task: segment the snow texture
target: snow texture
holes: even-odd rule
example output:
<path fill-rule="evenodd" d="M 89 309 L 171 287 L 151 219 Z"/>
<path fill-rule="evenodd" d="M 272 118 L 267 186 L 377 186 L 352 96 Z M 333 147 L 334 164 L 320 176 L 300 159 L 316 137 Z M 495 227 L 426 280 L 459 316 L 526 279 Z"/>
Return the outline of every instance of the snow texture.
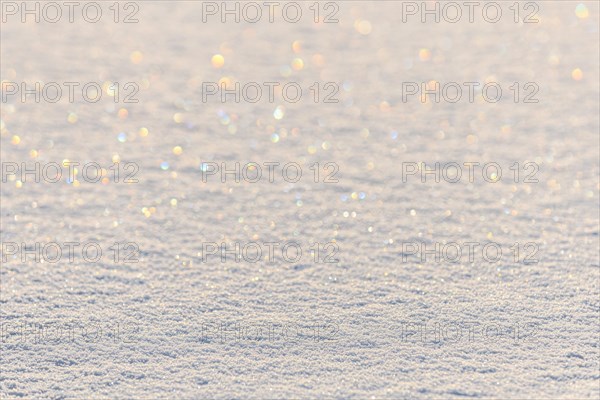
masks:
<path fill-rule="evenodd" d="M 116 160 L 138 163 L 137 183 L 26 183 L 1 182 L 1 235 L 2 243 L 97 242 L 104 251 L 99 262 L 87 262 L 80 254 L 51 264 L 9 255 L 1 268 L 0 314 L 2 325 L 0 394 L 2 398 L 405 398 L 600 399 L 599 199 L 599 6 L 587 1 L 588 18 L 577 15 L 575 1 L 539 1 L 538 24 L 513 23 L 512 2 L 500 2 L 504 14 L 498 23 L 486 23 L 477 12 L 474 23 L 420 22 L 418 15 L 402 23 L 402 2 L 337 1 L 339 23 L 313 23 L 310 3 L 302 2 L 303 17 L 299 23 L 286 23 L 278 13 L 274 22 L 203 22 L 201 1 L 139 1 L 138 24 L 113 23 L 110 3 L 102 2 L 103 19 L 95 24 L 85 22 L 77 12 L 75 23 L 21 22 L 13 16 L 1 25 L 1 80 L 9 82 L 138 82 L 138 103 L 116 103 L 105 93 L 98 103 L 62 99 L 56 103 L 10 98 L 2 103 L 1 162 L 96 162 L 107 168 Z M 274 101 L 202 101 L 202 82 L 216 82 L 224 76 L 238 82 L 296 82 L 304 89 L 301 101 L 288 104 L 277 94 Z M 499 82 L 504 94 L 498 103 L 485 102 L 479 92 L 474 102 L 402 100 L 402 82 Z M 221 181 L 217 174 L 202 182 L 202 162 L 251 162 L 299 163 L 304 176 L 293 184 L 276 175 L 275 182 Z M 202 262 L 202 243 L 292 242 L 301 243 L 303 258 L 289 263 L 276 253 L 274 262 L 221 261 L 216 255 Z M 502 178 L 493 184 L 476 175 L 474 182 L 421 181 L 418 175 L 402 179 L 403 163 L 495 162 L 502 167 Z M 473 261 L 421 260 L 402 247 L 407 242 L 426 243 L 498 243 L 504 254 L 499 262 L 487 262 L 477 250 Z M 110 247 L 117 241 L 139 244 L 139 263 L 113 262 Z M 310 87 L 315 83 L 338 82 L 338 103 L 313 102 Z M 338 263 L 313 262 L 310 245 L 336 241 Z M 537 103 L 514 102 L 509 86 L 519 81 L 522 101 L 527 81 L 538 83 Z M 338 164 L 337 183 L 323 183 L 326 162 Z M 527 161 L 539 164 L 538 183 L 525 183 Z M 538 245 L 537 263 L 524 263 L 527 242 Z M 222 54 L 226 63 L 219 69 L 210 64 L 214 54 Z M 313 182 L 313 163 L 320 162 L 320 183 Z M 519 162 L 520 182 L 513 182 L 513 163 Z M 304 60 L 303 69 L 289 68 L 295 57 Z M 515 263 L 511 246 L 517 241 L 521 258 Z M 281 120 L 273 117 L 277 106 L 284 106 Z M 521 2 L 521 20 L 530 11 Z"/>

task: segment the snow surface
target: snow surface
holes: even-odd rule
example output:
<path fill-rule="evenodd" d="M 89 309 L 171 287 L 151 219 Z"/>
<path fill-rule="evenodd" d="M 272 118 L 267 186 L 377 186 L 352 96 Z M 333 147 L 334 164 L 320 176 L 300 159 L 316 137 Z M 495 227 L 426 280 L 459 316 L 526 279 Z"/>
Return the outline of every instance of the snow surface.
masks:
<path fill-rule="evenodd" d="M 0 392 L 3 398 L 564 398 L 600 398 L 599 203 L 599 89 L 598 3 L 586 2 L 589 18 L 576 17 L 576 2 L 542 1 L 537 24 L 514 24 L 509 13 L 498 23 L 401 23 L 401 2 L 338 2 L 340 24 L 314 24 L 308 16 L 298 23 L 202 23 L 200 1 L 143 1 L 135 24 L 114 24 L 108 16 L 98 23 L 3 23 L 1 29 L 1 79 L 7 81 L 140 82 L 139 104 L 115 104 L 105 95 L 100 102 L 23 103 L 12 100 L 2 103 L 1 161 L 6 162 L 94 161 L 108 167 L 114 158 L 139 164 L 139 184 L 96 184 L 2 183 L 1 236 L 2 242 L 99 242 L 105 253 L 101 261 L 24 262 L 12 257 L 2 263 L 0 304 L 2 327 Z M 307 91 L 314 82 L 343 82 L 338 104 L 260 102 L 202 102 L 201 82 L 218 80 L 227 75 L 241 82 L 296 81 Z M 338 264 L 313 263 L 307 256 L 299 262 L 201 262 L 202 242 L 258 242 L 297 240 L 307 250 L 311 243 L 337 241 Z M 402 103 L 401 82 L 500 81 L 506 95 L 499 103 Z M 306 177 L 294 185 L 283 181 L 251 183 L 200 179 L 201 162 L 299 162 Z M 494 184 L 478 179 L 473 183 L 402 181 L 402 162 L 466 162 L 498 162 L 507 176 Z M 402 242 L 490 242 L 500 243 L 505 254 L 501 262 L 489 263 L 477 256 L 473 262 L 402 261 Z M 128 241 L 140 244 L 140 263 L 111 262 L 109 245 Z M 537 104 L 513 103 L 508 85 L 535 81 L 540 87 Z M 537 264 L 514 263 L 509 248 L 515 243 L 538 242 Z M 337 162 L 339 183 L 313 183 L 311 163 Z M 513 163 L 538 162 L 537 184 L 511 182 Z M 215 326 L 246 326 L 244 337 L 216 336 Z M 300 56 L 305 68 L 284 79 L 280 70 Z M 222 69 L 212 68 L 210 59 L 219 52 L 226 58 Z M 415 335 L 412 324 L 427 323 L 426 336 Z M 49 329 L 43 339 L 32 330 L 37 323 Z M 277 121 L 272 112 L 283 104 L 286 114 Z M 419 60 L 419 49 L 430 49 L 431 59 Z M 134 50 L 144 54 L 140 64 L 130 61 Z M 463 328 L 460 340 L 452 336 L 457 323 Z M 451 328 L 441 338 L 435 324 Z M 128 109 L 127 119 L 117 117 L 120 106 Z M 571 76 L 577 67 L 584 73 L 580 81 Z M 294 54 L 292 42 L 302 41 L 302 49 Z M 317 52 L 324 58 L 320 67 L 312 57 Z M 70 112 L 78 116 L 76 124 L 66 121 Z M 149 129 L 147 138 L 137 134 L 141 126 Z M 231 118 L 224 126 L 219 109 Z M 183 154 L 173 155 L 173 147 L 182 146 Z M 275 327 L 270 335 L 258 325 Z M 53 325 L 66 329 L 59 338 Z M 125 131 L 127 141 L 116 140 Z"/>

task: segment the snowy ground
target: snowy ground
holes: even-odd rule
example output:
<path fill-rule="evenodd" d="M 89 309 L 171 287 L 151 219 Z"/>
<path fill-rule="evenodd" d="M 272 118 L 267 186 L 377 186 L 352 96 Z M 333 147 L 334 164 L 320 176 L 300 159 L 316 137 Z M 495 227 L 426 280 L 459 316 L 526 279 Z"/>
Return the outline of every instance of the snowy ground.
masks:
<path fill-rule="evenodd" d="M 74 23 L 22 23 L 16 15 L 1 24 L 1 77 L 5 95 L 12 82 L 137 82 L 139 103 L 115 103 L 106 91 L 97 104 L 64 97 L 56 103 L 10 96 L 1 103 L 1 162 L 96 162 L 107 168 L 115 161 L 138 163 L 137 183 L 19 183 L 16 177 L 1 183 L 1 227 L 2 251 L 0 314 L 2 324 L 0 391 L 2 398 L 498 398 L 600 398 L 599 223 L 599 8 L 596 2 L 539 1 L 538 23 L 516 24 L 510 2 L 501 2 L 503 13 L 499 23 L 487 23 L 476 13 L 474 23 L 420 23 L 418 15 L 402 22 L 402 2 L 337 1 L 339 23 L 313 23 L 311 3 L 302 3 L 303 17 L 298 23 L 288 23 L 277 13 L 273 23 L 221 23 L 214 17 L 203 24 L 201 1 L 140 1 L 135 24 L 114 23 L 110 3 L 102 1 L 103 17 L 97 24 L 87 23 L 76 13 Z M 299 103 L 286 103 L 278 92 L 273 102 L 264 97 L 255 103 L 202 99 L 202 82 L 215 82 L 226 76 L 233 82 L 296 82 L 305 90 Z M 475 101 L 421 103 L 416 96 L 403 103 L 402 82 L 499 82 L 503 99 L 493 105 L 477 94 Z M 217 175 L 202 181 L 202 162 L 250 163 L 299 163 L 304 174 L 298 183 L 289 183 L 277 175 L 274 182 L 221 182 Z M 276 251 L 275 262 L 201 258 L 202 242 L 256 243 L 298 241 L 304 253 L 298 262 L 287 262 Z M 488 183 L 480 175 L 454 183 L 402 177 L 403 163 L 497 162 L 504 173 L 498 182 Z M 80 254 L 52 263 L 12 255 L 8 243 L 36 243 L 95 242 L 104 250 L 99 262 L 87 262 Z M 402 249 L 406 242 L 427 244 L 479 242 L 473 261 L 421 260 Z M 310 88 L 315 82 L 339 84 L 338 103 L 313 103 Z M 337 243 L 339 263 L 314 263 L 309 248 L 314 243 Z M 114 262 L 110 245 L 129 241 L 139 246 L 138 263 Z M 484 260 L 480 247 L 491 241 L 504 251 L 498 263 Z M 326 162 L 338 164 L 337 183 L 323 183 Z M 528 81 L 538 84 L 537 103 L 523 103 Z M 538 164 L 537 183 L 525 183 L 527 161 Z M 539 247 L 536 263 L 524 263 L 527 242 Z M 514 103 L 510 85 L 520 83 L 520 102 Z M 315 184 L 311 165 L 320 162 L 320 182 Z M 223 67 L 210 65 L 214 54 L 224 56 Z M 516 242 L 520 252 L 516 263 L 511 247 Z M 320 4 L 322 16 L 336 10 Z M 520 3 L 520 19 L 531 12 Z M 522 172 L 514 183 L 514 162 Z M 121 8 L 120 19 L 134 10 Z"/>

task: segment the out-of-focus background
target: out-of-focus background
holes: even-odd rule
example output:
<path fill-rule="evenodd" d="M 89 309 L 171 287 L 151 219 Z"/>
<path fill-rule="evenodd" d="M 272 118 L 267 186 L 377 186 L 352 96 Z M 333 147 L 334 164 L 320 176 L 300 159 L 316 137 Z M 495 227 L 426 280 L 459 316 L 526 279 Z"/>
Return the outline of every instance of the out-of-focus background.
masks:
<path fill-rule="evenodd" d="M 2 251 L 0 314 L 2 324 L 0 393 L 7 398 L 159 398 L 289 398 L 312 397 L 359 398 L 599 398 L 599 378 L 599 6 L 591 1 L 498 2 L 503 14 L 495 24 L 482 18 L 483 1 L 470 22 L 464 5 L 460 22 L 436 21 L 398 1 L 298 2 L 303 14 L 297 23 L 288 22 L 278 8 L 269 23 L 267 7 L 258 23 L 244 22 L 255 14 L 243 1 L 240 23 L 202 12 L 224 4 L 188 1 L 101 2 L 102 16 L 96 24 L 85 21 L 78 7 L 70 24 L 65 5 L 61 21 L 53 23 L 28 16 L 25 24 L 3 0 L 0 48 L 2 90 L 0 156 L 5 163 L 95 162 L 106 168 L 116 163 L 135 163 L 137 183 L 68 181 L 36 183 L 9 176 L 1 183 L 1 229 Z M 203 243 L 291 242 L 300 242 L 306 255 L 299 262 L 202 259 Z M 304 177 L 295 184 L 277 177 L 274 182 L 221 181 L 219 174 L 203 180 L 208 163 L 298 163 Z M 418 95 L 402 99 L 404 83 L 496 83 L 504 90 L 498 103 L 487 102 L 478 90 L 473 101 L 421 101 Z M 421 181 L 420 175 L 402 176 L 409 162 L 433 167 L 435 163 L 496 162 L 504 175 L 492 184 L 477 175 L 474 182 Z M 505 253 L 499 262 L 487 262 L 477 251 L 474 259 L 454 263 L 406 254 L 406 242 L 415 243 L 497 243 Z M 203 83 L 295 83 L 303 89 L 301 101 L 289 103 L 278 90 L 272 102 L 265 95 L 256 102 L 211 96 L 203 102 Z M 10 252 L 6 244 L 65 243 L 98 243 L 104 252 L 98 263 L 64 256 L 57 262 L 42 262 Z M 56 103 L 10 94 L 14 83 L 78 82 L 74 102 L 65 93 Z M 338 263 L 314 263 L 307 254 L 313 243 L 336 243 Z M 114 262 L 111 245 L 128 241 L 139 247 L 139 263 Z M 80 86 L 93 81 L 102 86 L 102 98 L 95 104 L 82 99 Z M 337 183 L 313 182 L 314 162 L 326 176 L 325 163 L 335 163 Z M 526 243 L 535 243 L 537 263 L 525 263 Z M 525 163 L 537 166 L 536 183 L 525 182 Z M 119 99 L 108 85 L 120 83 Z M 337 103 L 323 102 L 330 92 Z M 521 253 L 514 262 L 514 242 Z M 139 102 L 124 102 L 128 94 Z M 127 16 L 139 22 L 122 23 Z"/>

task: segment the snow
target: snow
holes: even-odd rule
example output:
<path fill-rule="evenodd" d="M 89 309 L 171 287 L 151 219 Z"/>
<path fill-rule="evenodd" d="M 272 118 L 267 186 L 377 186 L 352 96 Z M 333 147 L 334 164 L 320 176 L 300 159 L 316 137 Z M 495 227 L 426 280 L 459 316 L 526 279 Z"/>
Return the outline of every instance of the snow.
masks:
<path fill-rule="evenodd" d="M 107 168 L 115 159 L 139 164 L 138 183 L 26 183 L 1 182 L 1 240 L 5 243 L 96 242 L 104 252 L 99 262 L 87 262 L 80 253 L 53 263 L 8 256 L 1 269 L 0 392 L 3 398 L 425 398 L 600 398 L 599 198 L 599 89 L 598 3 L 585 2 L 590 16 L 579 19 L 573 2 L 539 1 L 539 24 L 514 24 L 508 2 L 501 2 L 505 15 L 499 23 L 420 23 L 418 18 L 402 24 L 401 2 L 339 1 L 338 24 L 314 24 L 307 3 L 301 3 L 305 14 L 301 22 L 202 23 L 202 2 L 142 1 L 135 24 L 114 23 L 106 2 L 101 22 L 21 23 L 15 18 L 1 24 L 1 80 L 19 82 L 138 82 L 138 103 L 116 103 L 105 93 L 99 103 L 8 100 L 2 102 L 1 162 L 96 162 Z M 416 98 L 402 103 L 402 82 L 430 82 L 499 82 L 504 92 L 501 102 L 422 103 Z M 280 100 L 202 102 L 202 82 L 216 82 L 226 75 L 240 82 L 298 82 L 304 90 L 302 100 L 294 104 Z M 403 163 L 496 162 L 503 168 L 501 181 L 421 182 L 418 176 L 402 180 Z M 295 162 L 302 166 L 303 179 L 293 184 L 278 175 L 274 182 L 221 182 L 219 174 L 202 179 L 201 163 Z M 301 244 L 303 259 L 287 263 L 279 254 L 273 262 L 220 261 L 217 255 L 201 260 L 202 243 L 293 242 Z M 487 243 L 492 241 L 502 247 L 503 259 L 490 264 L 476 251 L 474 261 L 448 262 L 410 255 L 403 261 L 403 243 Z M 313 103 L 310 88 L 316 82 L 340 83 L 339 103 Z M 140 251 L 138 263 L 113 262 L 113 243 L 136 242 Z M 513 102 L 512 83 L 537 82 L 539 103 Z M 313 262 L 310 245 L 336 242 L 339 263 Z M 322 183 L 327 161 L 338 164 L 337 183 Z M 526 161 L 538 164 L 537 183 L 524 183 Z M 538 244 L 537 263 L 522 263 L 528 242 Z M 283 78 L 281 68 L 302 57 L 305 67 Z M 225 64 L 220 70 L 211 66 L 211 56 L 223 53 Z M 322 180 L 315 184 L 310 166 L 319 161 Z M 520 163 L 520 181 L 514 183 L 511 165 Z M 511 245 L 519 242 L 520 260 L 514 263 Z M 431 59 L 419 60 L 420 49 L 429 49 Z M 282 119 L 273 117 L 277 106 L 285 107 Z M 303 43 L 298 54 L 291 47 L 296 39 Z M 577 67 L 584 73 L 580 81 L 572 76 Z M 78 115 L 75 124 L 66 120 L 70 112 Z M 43 337 L 36 330 L 40 323 L 47 330 Z"/>

